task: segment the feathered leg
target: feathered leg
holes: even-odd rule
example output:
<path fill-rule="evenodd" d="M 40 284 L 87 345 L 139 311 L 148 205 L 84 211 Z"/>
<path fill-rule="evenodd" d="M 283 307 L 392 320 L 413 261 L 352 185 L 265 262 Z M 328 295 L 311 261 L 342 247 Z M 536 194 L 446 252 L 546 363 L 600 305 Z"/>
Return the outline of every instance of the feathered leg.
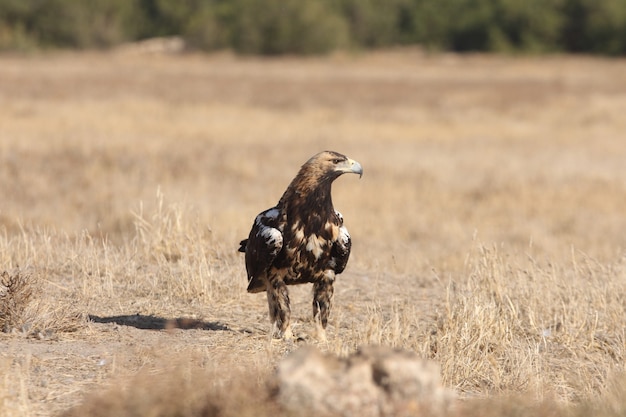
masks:
<path fill-rule="evenodd" d="M 326 333 L 325 331 L 330 313 L 332 299 L 334 291 L 333 282 L 334 284 L 334 274 L 325 274 L 323 279 L 316 281 L 313 286 L 314 297 L 313 302 L 313 314 L 316 325 L 317 335 L 318 339 L 322 340 L 326 340 Z"/>
<path fill-rule="evenodd" d="M 275 338 L 291 339 L 292 335 L 290 327 L 290 302 L 287 287 L 282 279 L 274 279 L 267 287 L 267 295 L 270 319 L 272 324 L 271 335 Z"/>

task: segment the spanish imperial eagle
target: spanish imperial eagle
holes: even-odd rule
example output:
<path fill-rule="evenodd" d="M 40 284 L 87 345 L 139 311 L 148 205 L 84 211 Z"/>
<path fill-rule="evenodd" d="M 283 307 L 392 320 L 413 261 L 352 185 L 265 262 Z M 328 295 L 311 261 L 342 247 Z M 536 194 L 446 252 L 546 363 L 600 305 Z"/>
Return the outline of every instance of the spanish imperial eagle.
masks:
<path fill-rule="evenodd" d="M 260 213 L 256 217 L 248 238 L 241 241 L 239 251 L 244 252 L 248 281 L 247 291 L 251 293 L 267 292 L 272 337 L 288 339 L 292 337 L 290 326 L 290 302 L 286 285 L 313 283 L 313 315 L 320 339 L 324 339 L 331 305 L 335 276 L 345 269 L 351 250 L 351 238 L 343 222 L 343 216 L 334 209 L 331 196 L 331 183 L 344 173 L 354 173 L 362 176 L 362 168 L 359 163 L 337 152 L 325 151 L 312 156 L 302 167 L 280 199 L 277 205 Z"/>

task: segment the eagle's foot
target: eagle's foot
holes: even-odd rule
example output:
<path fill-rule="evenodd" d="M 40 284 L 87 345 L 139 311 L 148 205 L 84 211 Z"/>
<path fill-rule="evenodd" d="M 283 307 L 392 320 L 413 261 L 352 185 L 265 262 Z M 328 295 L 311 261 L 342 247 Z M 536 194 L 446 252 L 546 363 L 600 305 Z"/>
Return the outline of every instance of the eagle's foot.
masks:
<path fill-rule="evenodd" d="M 315 320 L 315 338 L 320 342 L 327 342 L 327 337 L 325 328 L 322 325 L 319 321 L 320 320 Z"/>
<path fill-rule="evenodd" d="M 275 340 L 279 340 L 281 339 L 286 341 L 293 340 L 294 338 L 291 326 L 287 325 L 285 329 L 280 329 L 277 323 L 273 323 L 270 332 L 271 338 Z"/>

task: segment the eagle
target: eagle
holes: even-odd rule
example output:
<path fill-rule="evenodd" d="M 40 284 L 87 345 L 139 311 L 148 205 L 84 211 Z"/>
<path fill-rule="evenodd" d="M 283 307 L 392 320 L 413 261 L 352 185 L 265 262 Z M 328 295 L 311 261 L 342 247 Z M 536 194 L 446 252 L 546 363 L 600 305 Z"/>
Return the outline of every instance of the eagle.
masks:
<path fill-rule="evenodd" d="M 319 339 L 324 340 L 334 290 L 333 286 L 336 275 L 344 272 L 351 250 L 351 238 L 344 224 L 342 215 L 334 209 L 331 194 L 331 186 L 334 180 L 345 173 L 364 174 L 360 163 L 334 151 L 323 151 L 310 158 L 301 168 L 280 199 L 277 205 L 257 214 L 248 237 L 240 242 L 239 252 L 244 252 L 248 283 L 247 292 L 252 293 L 267 292 L 272 337 L 287 339 L 293 338 L 290 326 L 290 303 L 287 285 L 313 283 L 313 315 Z"/>

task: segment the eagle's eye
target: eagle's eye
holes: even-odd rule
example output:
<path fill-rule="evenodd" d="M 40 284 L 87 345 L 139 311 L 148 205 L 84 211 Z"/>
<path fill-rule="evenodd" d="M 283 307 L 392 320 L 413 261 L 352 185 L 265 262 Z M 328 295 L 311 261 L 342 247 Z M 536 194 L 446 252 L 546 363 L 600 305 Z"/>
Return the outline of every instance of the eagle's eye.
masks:
<path fill-rule="evenodd" d="M 336 159 L 332 159 L 332 163 L 335 164 L 337 164 L 341 162 L 342 160 L 338 158 L 334 158 Z"/>

